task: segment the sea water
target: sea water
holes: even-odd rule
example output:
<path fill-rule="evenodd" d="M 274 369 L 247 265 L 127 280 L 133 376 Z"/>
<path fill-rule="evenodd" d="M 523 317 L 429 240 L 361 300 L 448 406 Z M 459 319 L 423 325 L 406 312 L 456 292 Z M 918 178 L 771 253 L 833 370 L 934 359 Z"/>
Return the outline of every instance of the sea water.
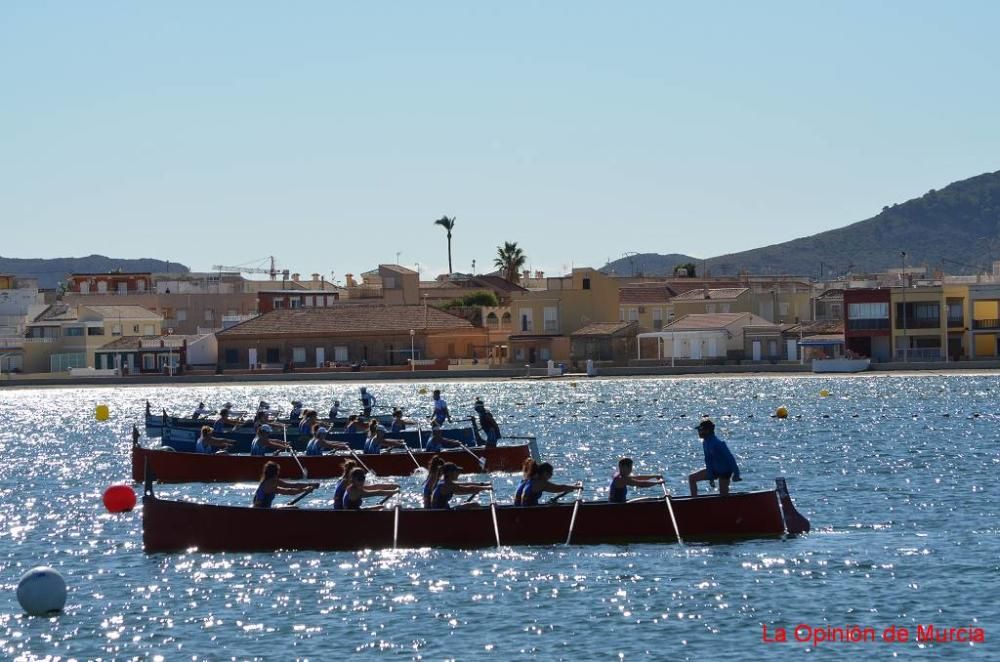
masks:
<path fill-rule="evenodd" d="M 227 400 L 250 409 L 261 399 L 286 408 L 293 397 L 325 413 L 334 399 L 357 406 L 358 387 L 345 383 L 172 387 L 3 389 L 0 400 L 0 659 L 331 659 L 353 655 L 424 659 L 758 659 L 775 656 L 1000 658 L 1000 558 L 997 475 L 1000 470 L 1000 376 L 924 376 L 624 379 L 367 384 L 383 405 L 398 405 L 411 416 L 430 415 L 430 389 L 441 386 L 455 418 L 471 416 L 474 397 L 482 396 L 508 435 L 535 435 L 559 482 L 585 481 L 587 499 L 602 499 L 619 456 L 635 457 L 637 473 L 663 473 L 673 494 L 687 494 L 686 475 L 702 464 L 701 445 L 693 429 L 701 415 L 710 415 L 741 464 L 744 479 L 735 490 L 771 489 L 774 476 L 786 476 L 795 505 L 813 524 L 808 536 L 705 545 L 664 544 L 525 547 L 460 551 L 433 549 L 331 553 L 207 554 L 144 555 L 141 540 L 141 505 L 129 514 L 108 515 L 100 500 L 106 486 L 130 481 L 128 429 L 141 420 L 145 402 L 184 415 L 201 401 L 215 409 Z M 34 565 L 52 565 L 66 577 L 70 592 L 64 613 L 54 618 L 27 617 L 16 603 L 18 577 Z M 254 484 L 157 486 L 160 496 L 226 504 L 248 504 Z M 516 476 L 494 476 L 500 501 L 509 501 Z M 323 488 L 301 502 L 305 508 L 326 505 L 333 489 Z M 408 503 L 418 503 L 417 481 L 402 479 Z M 97 404 L 109 405 L 111 420 L 95 421 Z M 787 420 L 771 416 L 781 404 L 790 410 Z"/>

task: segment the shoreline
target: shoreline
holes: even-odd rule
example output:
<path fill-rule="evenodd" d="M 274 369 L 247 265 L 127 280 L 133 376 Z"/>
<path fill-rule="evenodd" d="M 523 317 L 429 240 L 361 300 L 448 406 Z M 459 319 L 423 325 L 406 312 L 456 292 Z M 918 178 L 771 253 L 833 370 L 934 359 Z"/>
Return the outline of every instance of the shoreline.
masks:
<path fill-rule="evenodd" d="M 809 367 L 796 364 L 734 366 L 730 365 L 614 367 L 602 367 L 593 377 L 581 372 L 549 376 L 545 368 L 515 369 L 428 371 L 403 372 L 397 371 L 282 373 L 223 375 L 186 375 L 170 376 L 158 375 L 123 377 L 42 377 L 28 376 L 0 380 L 0 391 L 39 388 L 62 388 L 168 386 L 180 387 L 213 385 L 360 382 L 372 383 L 402 381 L 435 382 L 576 381 L 615 379 L 667 378 L 676 379 L 707 378 L 751 378 L 796 377 L 831 378 L 891 376 L 978 375 L 1000 374 L 1000 361 L 976 361 L 978 362 L 908 364 L 898 363 L 875 364 L 870 370 L 854 373 L 813 373 Z"/>

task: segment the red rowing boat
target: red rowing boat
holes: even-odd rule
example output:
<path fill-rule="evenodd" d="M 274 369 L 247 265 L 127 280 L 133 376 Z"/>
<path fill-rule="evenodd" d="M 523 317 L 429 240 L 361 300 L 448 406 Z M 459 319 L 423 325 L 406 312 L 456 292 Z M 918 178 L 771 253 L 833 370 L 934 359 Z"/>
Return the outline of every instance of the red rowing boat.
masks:
<path fill-rule="evenodd" d="M 718 541 L 803 533 L 809 531 L 809 522 L 795 510 L 782 478 L 777 478 L 777 489 L 724 496 L 674 497 L 662 500 L 617 504 L 601 502 L 562 503 L 532 507 L 496 506 L 495 528 L 491 508 L 443 510 L 406 509 L 348 511 L 312 508 L 260 508 L 212 505 L 155 498 L 148 481 L 143 502 L 143 540 L 146 553 L 181 551 L 194 548 L 204 552 L 300 550 L 343 550 L 435 547 L 468 548 L 502 545 L 546 545 L 566 543 L 572 526 L 572 544 L 610 544 L 691 541 Z"/>
<path fill-rule="evenodd" d="M 168 483 L 191 482 L 227 482 L 254 481 L 260 478 L 264 464 L 270 460 L 279 463 L 282 477 L 295 479 L 303 476 L 295 458 L 285 454 L 271 455 L 265 457 L 222 453 L 205 454 L 146 448 L 135 442 L 132 447 L 132 478 L 138 482 L 144 481 L 147 466 L 158 481 Z M 415 451 L 412 455 L 402 452 L 357 455 L 374 474 L 382 476 L 406 476 L 415 472 L 418 464 L 425 468 L 435 455 L 441 455 L 446 461 L 455 463 L 466 473 L 499 472 L 518 472 L 526 459 L 534 454 L 530 443 L 491 447 L 472 447 L 467 450 L 451 449 L 436 453 Z M 299 452 L 298 459 L 306 470 L 310 479 L 325 479 L 341 477 L 343 463 L 352 456 L 333 454 L 309 457 Z M 485 461 L 484 467 L 478 458 Z"/>

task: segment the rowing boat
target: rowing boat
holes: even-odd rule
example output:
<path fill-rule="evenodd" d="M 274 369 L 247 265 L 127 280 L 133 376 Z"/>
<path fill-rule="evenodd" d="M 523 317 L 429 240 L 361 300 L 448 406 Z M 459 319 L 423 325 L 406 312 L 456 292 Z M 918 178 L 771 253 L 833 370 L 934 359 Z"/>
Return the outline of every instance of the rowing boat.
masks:
<path fill-rule="evenodd" d="M 146 437 L 161 437 L 164 429 L 169 426 L 174 429 L 199 429 L 204 425 L 212 425 L 215 419 L 210 417 L 197 418 L 178 416 L 172 416 L 164 412 L 158 415 L 154 415 L 147 410 L 145 418 Z M 349 420 L 344 417 L 339 417 L 333 420 L 333 429 L 343 429 Z M 393 417 L 386 415 L 373 416 L 381 424 L 387 426 L 391 424 Z M 273 423 L 288 425 L 297 425 L 297 421 L 293 424 L 289 419 L 276 418 Z M 244 429 L 251 424 L 248 420 L 245 425 L 240 427 Z M 330 421 L 325 419 L 323 423 L 329 427 Z"/>
<path fill-rule="evenodd" d="M 174 451 L 168 447 L 148 448 L 135 443 L 132 447 L 132 478 L 139 483 L 143 480 L 148 467 L 158 481 L 169 483 L 192 482 L 233 482 L 259 480 L 265 462 L 272 461 L 279 463 L 282 477 L 299 477 L 302 473 L 295 458 L 285 454 L 257 456 L 223 453 L 206 454 Z M 519 472 L 525 459 L 538 456 L 535 441 L 511 445 L 445 450 L 437 453 L 418 451 L 413 453 L 391 452 L 376 454 L 358 454 L 362 461 L 374 474 L 382 476 L 406 476 L 415 472 L 418 464 L 424 468 L 436 454 L 457 465 L 464 473 Z M 310 456 L 300 454 L 298 459 L 307 472 L 310 479 L 325 479 L 341 477 L 343 464 L 351 455 L 330 454 Z M 477 458 L 483 458 L 484 467 Z"/>
<path fill-rule="evenodd" d="M 475 548 L 501 545 L 550 545 L 566 542 L 572 521 L 572 544 L 664 543 L 698 541 L 724 541 L 809 532 L 809 522 L 794 508 L 783 478 L 777 478 L 776 489 L 719 496 L 679 497 L 622 504 L 582 501 L 574 518 L 574 504 L 554 504 L 530 507 L 496 506 L 496 529 L 490 508 L 439 510 L 405 508 L 351 511 L 322 508 L 259 508 L 205 504 L 157 498 L 148 479 L 143 500 L 143 542 L 146 553 L 173 552 L 195 549 L 205 552 L 263 552 L 281 550 L 347 550 L 432 547 Z"/>

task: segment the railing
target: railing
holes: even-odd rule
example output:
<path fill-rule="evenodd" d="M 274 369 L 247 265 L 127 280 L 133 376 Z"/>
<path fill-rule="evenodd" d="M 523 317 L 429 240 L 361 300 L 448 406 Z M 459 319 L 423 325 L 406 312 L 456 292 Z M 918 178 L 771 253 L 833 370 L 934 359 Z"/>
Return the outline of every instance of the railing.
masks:
<path fill-rule="evenodd" d="M 973 320 L 973 330 L 993 330 L 1000 329 L 1000 319 L 982 319 L 982 320 Z"/>
<path fill-rule="evenodd" d="M 554 320 L 544 320 L 544 332 L 558 332 L 558 321 Z"/>
<path fill-rule="evenodd" d="M 57 339 L 49 337 L 16 337 L 14 338 L 0 338 L 0 347 L 6 347 L 6 348 L 23 346 L 24 344 L 41 343 L 53 343 Z"/>
<path fill-rule="evenodd" d="M 890 326 L 888 318 L 861 318 L 857 319 L 851 319 L 847 320 L 847 328 L 850 330 L 888 330 Z"/>
<path fill-rule="evenodd" d="M 948 328 L 960 328 L 964 327 L 964 318 L 953 318 L 949 317 L 947 321 Z"/>
<path fill-rule="evenodd" d="M 896 349 L 895 356 L 895 360 L 900 361 L 937 361 L 946 359 L 942 348 L 913 348 L 911 349 Z"/>
<path fill-rule="evenodd" d="M 940 328 L 940 318 L 907 318 L 904 324 L 904 320 L 900 318 L 896 318 L 895 323 L 896 330 L 911 329 L 933 329 Z"/>

